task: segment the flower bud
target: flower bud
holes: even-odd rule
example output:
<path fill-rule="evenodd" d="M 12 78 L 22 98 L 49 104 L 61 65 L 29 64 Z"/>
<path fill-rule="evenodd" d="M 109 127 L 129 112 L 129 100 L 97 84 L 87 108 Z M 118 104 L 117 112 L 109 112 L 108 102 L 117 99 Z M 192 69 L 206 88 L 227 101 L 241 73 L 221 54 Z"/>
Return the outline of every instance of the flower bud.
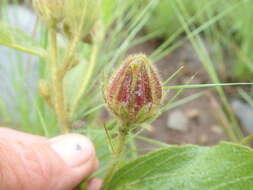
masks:
<path fill-rule="evenodd" d="M 153 118 L 156 114 L 162 102 L 162 89 L 160 81 L 158 75 L 155 70 L 152 64 L 145 55 L 141 54 L 129 56 L 123 63 L 123 64 L 115 74 L 113 75 L 109 84 L 105 89 L 104 93 L 104 97 L 108 107 L 123 123 L 128 124 L 135 124 L 142 123 L 148 120 Z"/>
<path fill-rule="evenodd" d="M 66 35 L 70 38 L 72 38 L 76 35 L 80 35 L 81 39 L 86 37 L 91 31 L 95 24 L 99 16 L 100 8 L 100 0 L 74 0 L 76 1 L 71 0 L 67 0 L 66 2 L 65 0 L 65 12 L 64 27 L 64 31 Z"/>
<path fill-rule="evenodd" d="M 64 0 L 33 0 L 33 3 L 34 7 L 43 21 L 47 23 L 48 25 L 55 24 L 59 23 L 64 17 Z"/>

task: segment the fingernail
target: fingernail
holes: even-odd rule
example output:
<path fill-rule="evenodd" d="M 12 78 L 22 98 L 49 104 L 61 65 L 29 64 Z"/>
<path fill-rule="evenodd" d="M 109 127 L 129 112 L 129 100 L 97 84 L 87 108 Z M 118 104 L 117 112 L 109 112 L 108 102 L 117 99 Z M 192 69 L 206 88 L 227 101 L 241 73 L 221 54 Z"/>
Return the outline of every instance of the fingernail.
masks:
<path fill-rule="evenodd" d="M 88 161 L 93 155 L 94 149 L 92 143 L 87 138 L 80 135 L 76 135 L 70 134 L 71 135 L 66 135 L 58 137 L 55 138 L 50 141 L 52 142 L 51 146 L 55 151 L 66 163 L 69 167 L 79 167 Z"/>

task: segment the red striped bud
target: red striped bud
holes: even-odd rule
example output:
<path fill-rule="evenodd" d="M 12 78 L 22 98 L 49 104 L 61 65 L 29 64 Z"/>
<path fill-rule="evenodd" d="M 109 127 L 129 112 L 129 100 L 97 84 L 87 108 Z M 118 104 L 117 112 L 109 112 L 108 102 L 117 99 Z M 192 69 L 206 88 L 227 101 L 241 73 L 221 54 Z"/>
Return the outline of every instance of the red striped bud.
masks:
<path fill-rule="evenodd" d="M 156 114 L 161 104 L 162 100 L 162 89 L 160 81 L 158 75 L 155 70 L 152 64 L 145 55 L 141 54 L 129 56 L 124 62 L 122 66 L 118 70 L 112 77 L 108 86 L 105 88 L 104 97 L 108 107 L 123 123 L 130 124 L 135 124 L 142 123 L 154 117 Z"/>

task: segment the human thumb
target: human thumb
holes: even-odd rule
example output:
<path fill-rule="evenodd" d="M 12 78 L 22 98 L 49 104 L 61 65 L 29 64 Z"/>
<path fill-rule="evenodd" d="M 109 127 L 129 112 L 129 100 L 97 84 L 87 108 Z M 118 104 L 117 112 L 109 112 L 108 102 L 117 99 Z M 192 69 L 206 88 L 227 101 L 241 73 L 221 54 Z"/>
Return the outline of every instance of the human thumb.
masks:
<path fill-rule="evenodd" d="M 56 137 L 52 139 L 48 139 L 19 132 L 5 128 L 0 128 L 0 189 L 3 190 L 71 190 L 79 184 L 81 180 L 88 176 L 98 168 L 98 162 L 96 156 L 94 147 L 90 140 L 82 135 L 72 134 Z"/>

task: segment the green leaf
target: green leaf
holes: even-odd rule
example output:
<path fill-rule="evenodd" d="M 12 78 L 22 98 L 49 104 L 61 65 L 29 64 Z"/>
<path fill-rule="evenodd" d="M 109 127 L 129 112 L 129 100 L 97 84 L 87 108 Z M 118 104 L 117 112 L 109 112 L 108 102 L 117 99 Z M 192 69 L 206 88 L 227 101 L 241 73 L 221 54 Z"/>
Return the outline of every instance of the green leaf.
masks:
<path fill-rule="evenodd" d="M 0 45 L 3 45 L 26 53 L 31 54 L 42 57 L 45 57 L 46 55 L 46 50 L 39 45 L 39 43 L 34 40 L 28 35 L 23 31 L 12 27 L 3 22 L 0 22 Z"/>
<path fill-rule="evenodd" d="M 116 172 L 111 181 L 105 188 L 107 190 L 131 189 L 132 190 L 211 190 L 251 190 L 253 186 L 253 150 L 247 147 L 230 143 L 222 143 L 213 147 L 201 147 L 192 145 L 180 146 L 174 146 L 160 150 L 139 158 L 131 162 Z"/>

